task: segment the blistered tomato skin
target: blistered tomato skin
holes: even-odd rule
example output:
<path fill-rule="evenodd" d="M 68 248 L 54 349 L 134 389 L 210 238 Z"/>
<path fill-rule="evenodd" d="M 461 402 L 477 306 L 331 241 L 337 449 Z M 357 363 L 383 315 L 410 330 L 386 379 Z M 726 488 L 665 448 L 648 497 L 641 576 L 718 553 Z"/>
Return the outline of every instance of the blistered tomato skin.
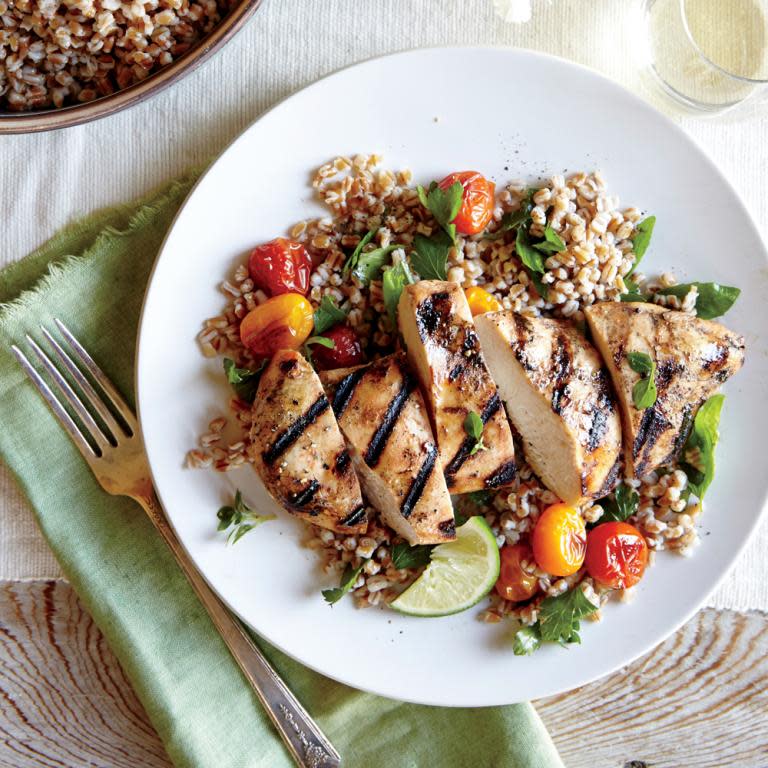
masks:
<path fill-rule="evenodd" d="M 260 357 L 269 357 L 279 350 L 286 349 L 299 349 L 309 336 L 314 325 L 313 310 L 308 300 L 298 293 L 284 293 L 268 300 L 255 308 L 244 317 L 240 326 L 240 334 L 242 342 L 251 352 Z"/>
<path fill-rule="evenodd" d="M 587 539 L 586 566 L 587 571 L 594 580 L 605 586 L 615 589 L 626 589 L 638 583 L 644 574 L 648 559 L 648 548 L 644 537 L 638 529 L 628 523 L 620 522 L 609 522 L 597 526 L 589 532 Z"/>
<path fill-rule="evenodd" d="M 473 286 L 465 290 L 465 294 L 473 317 L 485 313 L 499 311 L 503 308 L 501 303 L 491 294 L 484 289 L 478 286 Z"/>
<path fill-rule="evenodd" d="M 316 368 L 320 370 L 329 370 L 359 365 L 364 362 L 364 357 L 361 343 L 357 333 L 349 326 L 345 324 L 337 324 L 322 335 L 334 341 L 334 347 L 330 348 L 317 344 L 312 345 L 312 355 Z"/>
<path fill-rule="evenodd" d="M 501 549 L 500 556 L 501 561 L 500 574 L 495 586 L 496 592 L 504 599 L 513 602 L 521 602 L 529 599 L 538 591 L 538 579 L 532 574 L 523 569 L 522 564 L 523 560 L 531 564 L 533 557 L 530 548 L 522 544 L 511 545 L 507 544 Z"/>
<path fill-rule="evenodd" d="M 458 181 L 463 187 L 462 203 L 459 212 L 453 222 L 458 233 L 472 235 L 482 232 L 492 220 L 495 203 L 495 184 L 484 177 L 476 171 L 464 171 L 450 174 L 437 185 L 444 191 Z"/>
<path fill-rule="evenodd" d="M 297 293 L 305 296 L 309 289 L 309 282 L 312 269 L 312 259 L 302 244 L 283 238 L 279 238 L 258 246 L 251 252 L 249 259 L 249 274 L 256 287 L 262 290 L 270 296 L 275 296 L 287 293 Z"/>
<path fill-rule="evenodd" d="M 538 520 L 532 536 L 532 547 L 535 560 L 540 568 L 550 574 L 557 576 L 566 576 L 574 574 L 581 568 L 585 557 L 587 541 L 585 523 L 578 510 L 563 503 L 548 506 L 542 513 Z"/>

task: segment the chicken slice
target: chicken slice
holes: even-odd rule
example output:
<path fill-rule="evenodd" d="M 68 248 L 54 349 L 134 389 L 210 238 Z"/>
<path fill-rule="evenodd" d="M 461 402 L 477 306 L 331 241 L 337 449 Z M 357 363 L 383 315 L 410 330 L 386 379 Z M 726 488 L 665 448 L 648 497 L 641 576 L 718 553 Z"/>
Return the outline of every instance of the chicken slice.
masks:
<path fill-rule="evenodd" d="M 251 455 L 255 466 L 269 493 L 290 512 L 308 522 L 338 532 L 360 533 L 367 531 L 367 515 L 349 453 L 319 378 L 305 358 L 295 351 L 283 350 L 274 356 L 262 374 L 252 412 Z"/>
<path fill-rule="evenodd" d="M 422 281 L 404 288 L 398 306 L 398 323 L 407 348 L 408 357 L 423 386 L 438 446 L 440 463 L 450 492 L 458 494 L 510 485 L 515 477 L 514 447 L 510 428 L 496 387 L 487 369 L 464 292 L 456 282 Z M 482 442 L 486 449 L 473 451 L 477 441 L 465 431 L 465 420 L 470 412 L 476 413 L 483 422 Z"/>
<path fill-rule="evenodd" d="M 590 498 L 599 498 L 612 490 L 618 477 L 621 442 L 620 418 L 609 383 L 609 377 L 596 350 L 570 322 L 556 319 L 526 317 L 509 310 L 477 316 L 475 323 L 487 364 L 505 403 L 509 417 L 522 439 L 526 459 L 543 483 L 564 502 L 577 506 Z"/>
<path fill-rule="evenodd" d="M 343 434 L 346 438 L 353 462 L 368 502 L 379 511 L 384 522 L 412 544 L 435 544 L 456 538 L 452 503 L 437 461 L 437 451 L 424 402 L 415 379 L 401 355 L 392 355 L 361 368 L 336 370 L 320 374 Z"/>
<path fill-rule="evenodd" d="M 743 365 L 745 340 L 720 324 L 650 303 L 628 303 L 602 302 L 586 308 L 585 314 L 595 342 L 606 363 L 621 405 L 626 463 L 636 477 L 642 477 L 654 469 L 674 461 L 685 443 L 698 407 Z M 640 410 L 633 404 L 632 389 L 641 376 L 630 367 L 627 356 L 631 351 L 648 355 L 656 364 L 657 401 L 651 407 Z"/>

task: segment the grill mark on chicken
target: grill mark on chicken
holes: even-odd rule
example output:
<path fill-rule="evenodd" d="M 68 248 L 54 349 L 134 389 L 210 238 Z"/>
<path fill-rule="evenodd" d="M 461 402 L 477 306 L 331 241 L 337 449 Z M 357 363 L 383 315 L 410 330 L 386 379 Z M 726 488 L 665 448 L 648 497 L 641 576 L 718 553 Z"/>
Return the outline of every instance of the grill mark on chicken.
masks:
<path fill-rule="evenodd" d="M 454 382 L 464 372 L 465 366 L 464 362 L 462 361 L 454 366 L 449 373 L 448 378 L 449 382 Z"/>
<path fill-rule="evenodd" d="M 648 463 L 651 450 L 663 432 L 669 429 L 671 425 L 667 419 L 658 409 L 657 404 L 644 410 L 633 447 L 633 456 L 635 460 L 635 476 L 642 476 Z M 642 456 L 639 461 L 637 460 L 642 451 Z"/>
<path fill-rule="evenodd" d="M 334 466 L 336 474 L 342 475 L 346 472 L 350 465 L 351 461 L 351 457 L 347 449 L 343 449 L 337 456 Z"/>
<path fill-rule="evenodd" d="M 280 363 L 279 367 L 282 372 L 286 374 L 288 373 L 296 367 L 297 363 L 295 360 L 285 360 Z"/>
<path fill-rule="evenodd" d="M 529 329 L 523 317 L 515 312 L 513 319 L 517 340 L 517 346 L 513 345 L 513 350 L 516 358 L 522 367 L 529 372 L 534 370 L 534 366 L 530 364 L 525 353 L 529 339 Z"/>
<path fill-rule="evenodd" d="M 302 491 L 290 494 L 287 499 L 288 505 L 299 510 L 310 502 L 314 497 L 320 487 L 320 484 L 315 478 L 307 488 Z M 309 514 L 313 514 L 311 510 Z M 316 510 L 314 514 L 317 514 Z"/>
<path fill-rule="evenodd" d="M 562 332 L 557 338 L 552 354 L 553 390 L 551 405 L 553 412 L 559 415 L 568 403 L 568 387 L 572 373 L 571 367 L 572 361 L 572 355 L 570 341 Z"/>
<path fill-rule="evenodd" d="M 271 464 L 302 436 L 304 432 L 330 405 L 324 393 L 312 404 L 308 410 L 278 436 L 274 442 L 263 454 L 263 459 L 266 464 Z"/>
<path fill-rule="evenodd" d="M 487 488 L 494 488 L 508 484 L 515 478 L 517 468 L 514 461 L 509 461 L 500 466 L 497 470 L 486 478 L 484 483 Z"/>
<path fill-rule="evenodd" d="M 447 484 L 449 488 L 455 483 L 454 475 L 458 472 L 469 457 L 470 452 L 474 446 L 476 441 L 473 437 L 467 436 L 462 443 L 454 457 L 444 469 Z M 486 404 L 480 416 L 483 426 L 492 418 L 501 407 L 501 401 L 497 391 L 494 393 Z"/>
<path fill-rule="evenodd" d="M 600 368 L 595 378 L 598 388 L 597 399 L 591 410 L 592 420 L 588 434 L 586 446 L 587 451 L 591 453 L 597 449 L 603 440 L 608 424 L 608 420 L 614 411 L 614 407 L 605 370 Z"/>
<path fill-rule="evenodd" d="M 416 323 L 418 331 L 423 342 L 436 333 L 441 323 L 445 318 L 450 306 L 446 307 L 445 303 L 449 301 L 449 294 L 446 292 L 438 292 L 424 299 L 418 307 L 416 311 Z"/>
<path fill-rule="evenodd" d="M 674 442 L 673 449 L 663 463 L 669 463 L 676 459 L 680 454 L 688 438 L 693 422 L 693 418 L 692 414 L 693 408 L 693 404 L 689 403 L 685 405 L 682 414 L 682 419 L 680 428 Z"/>
<path fill-rule="evenodd" d="M 364 456 L 365 463 L 370 467 L 375 467 L 379 461 L 391 436 L 400 415 L 408 399 L 416 386 L 416 380 L 407 372 L 403 371 L 403 383 L 399 391 L 390 402 L 379 426 L 371 439 Z"/>
<path fill-rule="evenodd" d="M 403 501 L 400 508 L 401 515 L 407 519 L 411 514 L 422 495 L 425 487 L 434 468 L 438 452 L 435 444 L 428 444 L 426 447 L 426 457 L 411 485 L 406 496 Z"/>
<path fill-rule="evenodd" d="M 621 458 L 620 455 L 606 476 L 604 481 L 599 491 L 595 494 L 595 498 L 603 497 L 613 491 L 617 483 L 621 466 Z"/>
<path fill-rule="evenodd" d="M 437 527 L 440 534 L 446 538 L 453 539 L 456 531 L 456 527 L 455 520 L 451 519 L 440 522 Z"/>
<path fill-rule="evenodd" d="M 702 370 L 709 372 L 719 371 L 725 366 L 728 361 L 729 353 L 728 347 L 718 345 L 717 352 L 715 357 L 706 359 L 702 365 Z"/>
<path fill-rule="evenodd" d="M 348 516 L 341 520 L 339 524 L 340 526 L 349 527 L 356 525 L 366 518 L 366 509 L 365 505 L 360 505 L 353 510 Z"/>
<path fill-rule="evenodd" d="M 351 400 L 355 389 L 365 374 L 366 370 L 363 368 L 352 372 L 339 382 L 333 397 L 333 411 L 337 418 L 340 418 L 346 408 Z"/>
<path fill-rule="evenodd" d="M 655 382 L 657 388 L 658 396 L 661 397 L 668 389 L 675 377 L 686 369 L 680 362 L 668 359 L 658 362 L 657 367 Z"/>

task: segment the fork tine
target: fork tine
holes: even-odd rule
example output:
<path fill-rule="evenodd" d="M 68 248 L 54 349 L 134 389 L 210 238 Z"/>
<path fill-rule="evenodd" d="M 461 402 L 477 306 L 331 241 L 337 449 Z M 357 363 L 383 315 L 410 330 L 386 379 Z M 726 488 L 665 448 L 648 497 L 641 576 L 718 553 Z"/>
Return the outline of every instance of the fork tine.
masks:
<path fill-rule="evenodd" d="M 31 336 L 27 335 L 26 339 L 39 360 L 53 379 L 67 402 L 84 424 L 90 436 L 102 451 L 109 445 L 109 441 L 79 397 L 48 356 Z"/>
<path fill-rule="evenodd" d="M 14 355 L 27 375 L 31 380 L 71 438 L 85 459 L 89 462 L 99 457 L 98 456 L 75 423 L 46 383 L 33 367 L 25 355 L 15 344 L 11 348 Z"/>
<path fill-rule="evenodd" d="M 128 426 L 134 435 L 138 432 L 138 425 L 134 413 L 106 375 L 95 362 L 61 320 L 55 317 L 54 321 L 71 348 L 85 367 L 98 383 L 111 402 L 115 410 Z"/>
<path fill-rule="evenodd" d="M 98 394 L 90 382 L 67 353 L 45 327 L 41 326 L 42 332 L 61 362 L 76 381 L 89 405 L 95 410 L 104 422 L 116 441 L 120 432 L 125 433 L 125 429 L 121 426 L 104 404 L 102 397 Z"/>

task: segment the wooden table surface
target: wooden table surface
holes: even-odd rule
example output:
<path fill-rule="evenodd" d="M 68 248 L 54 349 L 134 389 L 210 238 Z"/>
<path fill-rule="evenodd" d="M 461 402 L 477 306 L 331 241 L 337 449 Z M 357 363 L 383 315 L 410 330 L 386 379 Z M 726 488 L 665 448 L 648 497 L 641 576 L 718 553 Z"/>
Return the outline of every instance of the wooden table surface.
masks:
<path fill-rule="evenodd" d="M 653 652 L 607 678 L 572 692 L 534 702 L 560 751 L 567 768 L 725 768 L 768 768 L 768 616 L 758 612 L 742 613 L 705 609 Z M 155 732 L 103 637 L 67 583 L 62 581 L 0 581 L 0 767 L 5 768 L 167 768 L 171 765 Z"/>

